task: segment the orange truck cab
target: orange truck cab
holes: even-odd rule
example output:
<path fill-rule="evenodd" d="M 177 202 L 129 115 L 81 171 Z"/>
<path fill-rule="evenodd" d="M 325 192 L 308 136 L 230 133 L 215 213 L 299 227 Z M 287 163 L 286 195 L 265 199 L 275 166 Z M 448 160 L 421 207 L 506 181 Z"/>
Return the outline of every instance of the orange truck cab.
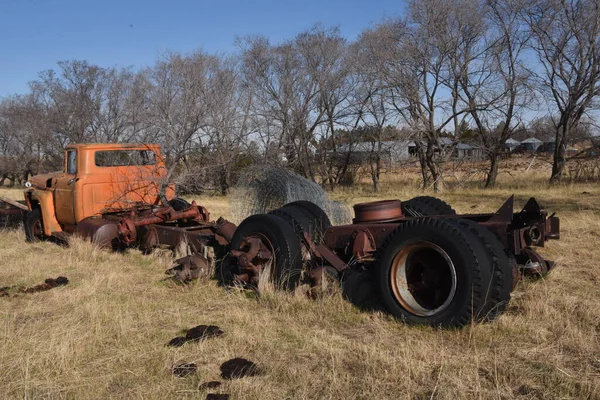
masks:
<path fill-rule="evenodd" d="M 63 171 L 37 175 L 32 177 L 25 192 L 25 200 L 32 218 L 38 217 L 40 223 L 32 223 L 33 235 L 56 236 L 73 233 L 80 221 L 86 218 L 130 210 L 145 205 L 157 205 L 161 203 L 160 190 L 165 185 L 165 200 L 172 200 L 175 196 L 173 184 L 166 184 L 167 172 L 159 144 L 72 144 L 65 149 L 65 158 Z"/>

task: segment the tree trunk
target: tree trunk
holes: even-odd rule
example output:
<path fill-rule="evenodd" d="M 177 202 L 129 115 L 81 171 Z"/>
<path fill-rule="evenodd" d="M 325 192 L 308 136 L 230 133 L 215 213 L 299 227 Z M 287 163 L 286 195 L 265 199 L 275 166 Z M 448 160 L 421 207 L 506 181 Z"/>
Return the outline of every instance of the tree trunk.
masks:
<path fill-rule="evenodd" d="M 220 169 L 219 174 L 219 188 L 221 195 L 225 196 L 228 192 L 230 186 L 229 183 L 229 172 L 227 167 L 223 165 Z"/>
<path fill-rule="evenodd" d="M 431 179 L 433 180 L 433 187 L 435 193 L 439 192 L 441 188 L 440 184 L 441 170 L 435 159 L 435 147 L 433 141 L 429 140 L 427 150 L 425 154 L 426 156 L 425 161 L 431 175 Z"/>
<path fill-rule="evenodd" d="M 375 167 L 372 166 L 372 180 L 373 184 L 374 192 L 378 193 L 380 188 L 380 183 L 381 161 L 381 157 L 377 154 L 375 161 Z"/>
<path fill-rule="evenodd" d="M 441 178 L 441 170 L 438 164 L 433 160 L 429 161 L 428 162 L 429 166 L 429 170 L 430 170 L 433 182 L 433 187 L 435 193 L 440 192 L 442 188 L 440 180 Z"/>
<path fill-rule="evenodd" d="M 487 180 L 486 178 L 485 188 L 491 188 L 495 187 L 498 174 L 499 166 L 499 159 L 498 154 L 495 153 L 490 155 L 490 166 L 489 170 L 487 174 Z"/>
<path fill-rule="evenodd" d="M 418 155 L 421 172 L 422 175 L 423 189 L 426 189 L 429 185 L 430 180 L 429 179 L 429 175 L 427 169 L 426 157 L 422 147 L 421 144 L 416 144 L 417 155 Z M 415 143 L 417 143 L 416 140 Z"/>
<path fill-rule="evenodd" d="M 552 184 L 556 184 L 560 182 L 563 174 L 565 163 L 565 155 L 564 146 L 562 145 L 558 146 L 557 144 L 557 148 L 555 151 L 550 182 Z"/>
<path fill-rule="evenodd" d="M 555 139 L 555 145 L 551 177 L 549 182 L 552 184 L 556 184 L 560 182 L 562 178 L 563 173 L 566 160 L 566 147 L 565 138 L 568 137 L 568 129 L 565 125 L 561 128 L 557 129 L 557 133 Z"/>

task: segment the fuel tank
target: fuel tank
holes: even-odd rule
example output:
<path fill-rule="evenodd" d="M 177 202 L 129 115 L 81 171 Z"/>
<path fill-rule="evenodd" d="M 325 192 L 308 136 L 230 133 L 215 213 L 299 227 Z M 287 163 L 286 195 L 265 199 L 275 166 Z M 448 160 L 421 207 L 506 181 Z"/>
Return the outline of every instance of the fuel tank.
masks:
<path fill-rule="evenodd" d="M 118 225 L 114 222 L 96 216 L 92 216 L 84 219 L 79 222 L 75 231 L 75 233 L 87 239 L 89 239 L 95 244 L 103 248 L 115 248 L 118 244 Z"/>

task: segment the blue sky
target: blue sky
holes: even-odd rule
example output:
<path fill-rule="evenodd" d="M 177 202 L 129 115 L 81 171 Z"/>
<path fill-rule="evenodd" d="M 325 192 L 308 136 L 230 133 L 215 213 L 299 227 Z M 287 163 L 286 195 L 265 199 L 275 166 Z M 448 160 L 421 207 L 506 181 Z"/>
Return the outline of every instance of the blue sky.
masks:
<path fill-rule="evenodd" d="M 58 60 L 83 59 L 100 66 L 139 67 L 148 66 L 167 50 L 190 52 L 201 47 L 208 52 L 229 53 L 235 51 L 234 42 L 236 37 L 251 34 L 264 34 L 274 42 L 285 40 L 318 23 L 328 26 L 338 26 L 345 37 L 353 39 L 368 25 L 387 17 L 400 15 L 404 8 L 403 0 L 309 0 L 297 1 L 255 0 L 251 1 L 233 0 L 165 1 L 143 0 L 0 0 L 0 97 L 28 91 L 27 83 L 35 79 L 40 71 L 56 67 Z"/>

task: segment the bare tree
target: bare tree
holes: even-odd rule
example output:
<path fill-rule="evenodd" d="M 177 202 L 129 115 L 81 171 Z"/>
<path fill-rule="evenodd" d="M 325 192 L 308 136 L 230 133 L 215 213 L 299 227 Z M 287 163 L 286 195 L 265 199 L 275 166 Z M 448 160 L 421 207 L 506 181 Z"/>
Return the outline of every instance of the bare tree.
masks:
<path fill-rule="evenodd" d="M 337 30 L 326 30 L 316 27 L 298 35 L 292 40 L 273 47 L 264 37 L 247 38 L 241 42 L 243 68 L 245 85 L 252 94 L 252 111 L 255 123 L 254 127 L 267 139 L 266 148 L 274 141 L 284 153 L 287 163 L 305 176 L 315 180 L 315 172 L 313 162 L 319 128 L 326 124 L 326 132 L 333 134 L 332 128 L 343 113 L 343 105 L 348 94 L 345 87 L 348 74 L 345 63 L 346 43 Z M 274 138 L 273 132 L 277 132 Z"/>
<path fill-rule="evenodd" d="M 93 133 L 93 126 L 97 122 L 101 107 L 104 70 L 97 66 L 91 65 L 85 61 L 65 61 L 59 63 L 59 71 L 49 70 L 39 73 L 39 79 L 31 83 L 32 90 L 44 106 L 49 130 L 45 144 L 45 151 L 54 156 L 56 167 L 61 164 L 62 150 L 68 143 L 80 143 L 94 140 Z"/>
<path fill-rule="evenodd" d="M 112 68 L 103 70 L 100 95 L 100 104 L 98 113 L 91 126 L 91 131 L 93 139 L 100 142 L 127 142 L 132 140 L 135 136 L 135 131 L 132 127 L 132 124 L 135 120 L 130 113 L 128 107 L 128 103 L 133 96 L 134 73 L 127 69 L 117 69 Z"/>
<path fill-rule="evenodd" d="M 44 118 L 43 111 L 32 94 L 16 96 L 0 100 L 0 186 L 8 178 L 12 185 L 16 183 L 21 184 L 30 176 L 38 173 L 42 166 L 43 149 L 42 145 L 44 138 L 42 132 L 44 127 L 43 122 Z"/>
<path fill-rule="evenodd" d="M 319 27 L 298 36 L 297 41 L 301 54 L 306 60 L 307 70 L 312 78 L 317 84 L 318 91 L 317 98 L 317 113 L 323 116 L 323 122 L 316 131 L 322 142 L 327 143 L 327 151 L 323 151 L 318 161 L 321 166 L 320 172 L 323 180 L 333 191 L 347 171 L 349 163 L 349 152 L 338 153 L 339 146 L 347 144 L 347 138 L 338 137 L 342 131 L 340 127 L 356 127 L 360 121 L 360 117 L 353 112 L 351 96 L 356 88 L 357 80 L 353 69 L 354 63 L 353 56 L 347 42 L 340 34 L 338 29 L 325 30 Z"/>
<path fill-rule="evenodd" d="M 169 53 L 149 67 L 134 73 L 130 69 L 102 68 L 84 61 L 61 61 L 56 69 L 42 72 L 30 87 L 30 94 L 0 101 L 0 169 L 18 177 L 43 165 L 60 167 L 63 148 L 70 143 L 88 141 L 107 142 L 134 141 L 159 143 L 163 147 L 168 167 L 168 181 L 176 174 L 198 175 L 202 182 L 211 181 L 213 187 L 225 194 L 240 167 L 255 162 L 284 164 L 315 181 L 320 180 L 334 190 L 350 169 L 353 149 L 358 141 L 370 144 L 369 169 L 374 189 L 379 190 L 384 140 L 388 139 L 387 126 L 403 125 L 415 144 L 424 187 L 444 188 L 444 163 L 452 155 L 446 139 L 459 136 L 466 126 L 473 126 L 489 160 L 486 187 L 494 186 L 505 141 L 522 125 L 526 110 L 532 105 L 532 81 L 548 103 L 556 144 L 551 182 L 560 180 L 566 158 L 566 147 L 580 129 L 581 122 L 594 107 L 600 88 L 600 3 L 596 0 L 410 0 L 405 17 L 386 20 L 362 32 L 356 43 L 349 43 L 336 28 L 316 26 L 280 44 L 271 44 L 265 37 L 251 37 L 239 41 L 240 52 L 232 59 L 199 51 L 189 55 Z M 35 154 L 36 167 L 24 167 L 25 154 Z M 538 64 L 529 62 L 533 54 Z"/>
<path fill-rule="evenodd" d="M 210 151 L 210 164 L 216 171 L 218 187 L 221 194 L 226 194 L 232 184 L 232 174 L 236 168 L 236 164 L 242 151 L 246 150 L 250 101 L 246 94 L 238 88 L 239 84 L 238 73 L 231 61 L 221 64 L 219 72 L 217 73 L 207 94 L 210 98 L 208 110 L 208 123 L 202 129 L 202 133 Z"/>
<path fill-rule="evenodd" d="M 211 55 L 200 51 L 189 55 L 170 53 L 152 67 L 144 70 L 135 78 L 135 88 L 131 91 L 135 98 L 128 101 L 131 130 L 137 137 L 146 142 L 161 143 L 166 159 L 168 172 L 162 189 L 170 182 L 183 163 L 188 180 L 194 181 L 192 174 L 197 174 L 200 181 L 212 181 L 222 193 L 226 193 L 230 185 L 230 174 L 237 156 L 244 143 L 247 128 L 248 100 L 244 99 L 238 89 L 239 81 L 235 65 L 224 57 Z"/>
<path fill-rule="evenodd" d="M 166 158 L 168 173 L 162 188 L 171 180 L 179 162 L 194 148 L 203 146 L 202 138 L 200 134 L 203 127 L 207 126 L 212 82 L 218 73 L 219 59 L 201 52 L 197 52 L 188 56 L 177 53 L 168 54 L 153 66 L 142 71 L 137 81 L 145 90 L 146 104 L 145 115 L 146 124 L 143 130 L 142 136 L 146 142 L 156 142 L 161 144 Z"/>
<path fill-rule="evenodd" d="M 389 83 L 392 93 L 392 102 L 407 123 L 417 134 L 417 150 L 421 155 L 422 166 L 428 170 L 423 170 L 424 187 L 428 184 L 430 175 L 435 192 L 443 188 L 443 178 L 442 163 L 445 159 L 446 146 L 441 142 L 442 134 L 449 129 L 453 129 L 455 133 L 468 112 L 485 105 L 466 103 L 462 101 L 456 71 L 461 66 L 456 55 L 462 53 L 465 58 L 470 57 L 469 46 L 479 37 L 482 27 L 479 3 L 465 0 L 442 1 L 438 0 L 410 1 L 409 16 L 406 23 L 395 22 L 398 44 L 394 57 L 400 61 L 392 66 Z M 423 150 L 419 135 L 425 139 Z"/>
<path fill-rule="evenodd" d="M 375 84 L 357 104 L 364 104 L 364 100 L 370 100 L 372 94 L 377 93 L 388 105 L 378 109 L 379 112 L 385 110 L 385 115 L 396 115 L 406 124 L 411 132 L 410 138 L 414 140 L 422 174 L 423 187 L 428 187 L 430 183 L 430 175 L 426 160 L 425 150 L 427 146 L 424 133 L 420 110 L 421 106 L 420 81 L 420 72 L 414 66 L 414 61 L 409 55 L 410 42 L 413 38 L 413 32 L 406 19 L 387 20 L 373 28 L 364 31 L 357 46 L 365 48 L 365 61 L 370 60 L 370 64 L 376 66 L 381 81 Z M 372 77 L 378 77 L 375 72 Z M 365 90 L 362 85 L 359 90 Z M 358 112 L 365 112 L 359 108 Z"/>
<path fill-rule="evenodd" d="M 576 131 L 581 118 L 594 106 L 594 102 L 600 91 L 600 3 L 596 0 L 532 0 L 522 14 L 523 18 L 529 28 L 531 36 L 531 48 L 535 53 L 539 67 L 535 71 L 540 91 L 548 103 L 555 131 L 555 149 L 550 183 L 555 183 L 561 181 L 567 156 L 566 149 L 571 139 L 572 132 Z"/>
<path fill-rule="evenodd" d="M 307 131 L 322 122 L 322 114 L 311 120 L 311 116 L 316 108 L 317 87 L 315 82 L 311 81 L 306 73 L 294 42 L 290 41 L 278 46 L 272 46 L 265 37 L 246 38 L 242 43 L 242 59 L 245 84 L 252 96 L 254 127 L 265 140 L 265 147 L 276 146 L 282 151 L 288 164 L 306 176 L 313 176 L 309 158 L 310 140 L 307 136 Z M 310 129 L 306 126 L 310 123 Z"/>
<path fill-rule="evenodd" d="M 44 130 L 38 133 L 43 136 L 44 152 L 50 159 L 55 168 L 60 167 L 62 160 L 62 150 L 68 143 L 79 143 L 88 141 L 101 142 L 131 141 L 131 127 L 126 105 L 133 89 L 133 74 L 126 69 L 102 68 L 83 61 L 60 61 L 58 71 L 50 69 L 39 74 L 38 79 L 30 83 L 31 93 L 37 104 L 43 111 Z"/>
<path fill-rule="evenodd" d="M 530 72 L 525 63 L 526 46 L 529 36 L 519 17 L 523 4 L 523 0 L 486 0 L 481 11 L 485 14 L 486 29 L 479 32 L 480 37 L 474 36 L 464 42 L 465 46 L 457 53 L 458 59 L 456 73 L 456 78 L 464 97 L 464 102 L 470 105 L 470 115 L 477 128 L 478 134 L 490 164 L 487 174 L 485 187 L 495 187 L 501 155 L 504 151 L 506 141 L 523 120 L 523 115 L 533 100 L 530 84 Z"/>
<path fill-rule="evenodd" d="M 379 192 L 382 160 L 384 134 L 386 126 L 395 123 L 397 119 L 388 97 L 389 93 L 386 80 L 385 62 L 389 51 L 388 44 L 389 36 L 382 38 L 382 30 L 364 30 L 354 47 L 355 51 L 355 73 L 357 77 L 357 84 L 353 92 L 353 100 L 354 112 L 365 127 L 362 139 L 370 143 L 369 160 L 369 168 L 374 191 Z"/>

